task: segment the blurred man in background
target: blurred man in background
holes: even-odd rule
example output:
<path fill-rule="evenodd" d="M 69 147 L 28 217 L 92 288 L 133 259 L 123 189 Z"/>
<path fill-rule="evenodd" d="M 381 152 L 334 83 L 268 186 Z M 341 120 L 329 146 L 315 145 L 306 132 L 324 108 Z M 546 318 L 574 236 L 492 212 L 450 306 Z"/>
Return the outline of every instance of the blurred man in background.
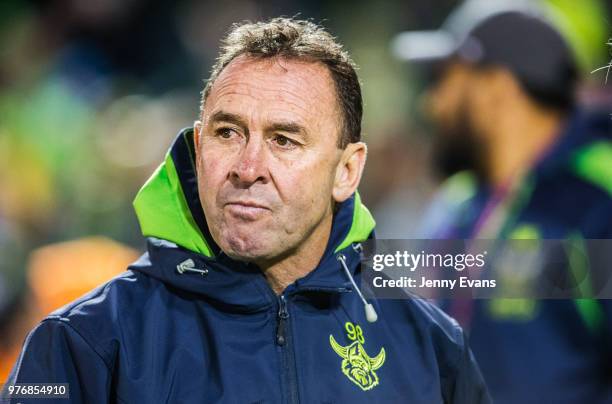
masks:
<path fill-rule="evenodd" d="M 394 45 L 399 55 L 408 60 L 435 62 L 440 75 L 426 94 L 426 109 L 438 132 L 434 144 L 434 159 L 439 170 L 448 177 L 433 204 L 426 226 L 429 238 L 480 239 L 518 239 L 610 238 L 612 234 L 612 154 L 611 121 L 607 113 L 588 112 L 576 107 L 577 64 L 567 42 L 550 24 L 530 10 L 494 9 L 494 2 L 469 2 L 448 18 L 441 31 L 401 33 Z M 611 311 L 608 303 L 589 299 L 541 301 L 526 298 L 449 302 L 447 309 L 469 330 L 471 343 L 496 403 L 596 403 L 612 401 Z"/>

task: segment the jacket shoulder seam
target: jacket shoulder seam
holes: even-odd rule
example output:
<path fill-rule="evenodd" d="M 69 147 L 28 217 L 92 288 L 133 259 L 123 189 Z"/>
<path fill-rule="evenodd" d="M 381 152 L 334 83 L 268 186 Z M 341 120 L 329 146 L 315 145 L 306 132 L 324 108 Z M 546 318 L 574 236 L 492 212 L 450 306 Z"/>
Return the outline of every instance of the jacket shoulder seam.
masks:
<path fill-rule="evenodd" d="M 117 280 L 126 276 L 130 274 L 135 274 L 135 272 L 128 269 L 109 280 L 101 284 L 89 292 L 77 299 L 58 309 L 51 314 L 46 317 L 49 318 L 67 318 L 70 314 L 70 313 L 81 305 L 99 297 L 99 296 L 107 291 L 115 282 Z M 52 314 L 57 313 L 59 314 Z"/>
<path fill-rule="evenodd" d="M 50 315 L 42 321 L 45 322 L 57 322 L 64 325 L 72 331 L 82 339 L 87 345 L 104 363 L 108 371 L 110 371 L 112 367 L 109 359 L 104 356 L 111 357 L 105 350 L 94 345 L 89 339 L 84 336 L 82 332 L 69 323 L 69 319 L 58 315 Z M 98 352 L 102 350 L 102 353 Z"/>
<path fill-rule="evenodd" d="M 463 330 L 459 324 L 454 324 L 454 330 L 457 343 L 459 350 L 459 354 L 454 364 L 454 367 L 458 373 L 461 368 L 461 363 L 464 359 L 464 356 L 467 349 L 469 349 Z"/>

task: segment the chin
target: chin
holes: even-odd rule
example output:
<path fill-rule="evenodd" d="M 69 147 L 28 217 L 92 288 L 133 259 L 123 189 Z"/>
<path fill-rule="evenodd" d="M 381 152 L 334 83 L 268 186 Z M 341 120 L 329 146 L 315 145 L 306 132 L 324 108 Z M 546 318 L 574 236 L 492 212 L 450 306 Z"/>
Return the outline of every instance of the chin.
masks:
<path fill-rule="evenodd" d="M 225 238 L 219 245 L 226 255 L 233 259 L 241 261 L 250 262 L 256 261 L 266 257 L 270 253 L 269 248 L 266 248 L 265 242 L 255 235 L 250 237 L 239 236 L 235 234 Z"/>

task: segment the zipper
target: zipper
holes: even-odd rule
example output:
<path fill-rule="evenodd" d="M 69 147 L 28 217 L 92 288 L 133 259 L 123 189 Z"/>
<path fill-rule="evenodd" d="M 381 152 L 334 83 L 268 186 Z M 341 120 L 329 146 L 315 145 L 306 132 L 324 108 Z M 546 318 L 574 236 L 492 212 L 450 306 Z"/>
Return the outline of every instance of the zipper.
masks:
<path fill-rule="evenodd" d="M 285 295 L 281 295 L 278 299 L 278 312 L 277 319 L 276 342 L 281 355 L 281 379 L 284 387 L 283 392 L 285 398 L 284 402 L 291 403 L 299 403 L 296 368 L 295 363 L 295 358 L 293 350 L 292 336 L 290 330 L 290 314 L 288 308 L 287 299 Z"/>
<path fill-rule="evenodd" d="M 280 346 L 284 346 L 287 340 L 287 330 L 288 326 L 289 314 L 287 307 L 287 303 L 285 295 L 281 295 L 278 299 L 279 308 L 277 318 L 276 344 Z M 344 288 L 333 288 L 309 287 L 306 287 L 299 290 L 302 291 L 319 291 L 328 292 L 333 291 L 339 293 L 345 293 L 350 291 L 352 289 Z"/>
<path fill-rule="evenodd" d="M 350 292 L 351 288 L 340 287 L 314 286 L 295 289 L 289 292 L 277 296 L 262 277 L 262 284 L 277 301 L 276 324 L 276 331 L 274 337 L 275 342 L 280 356 L 282 403 L 299 404 L 299 394 L 297 378 L 297 371 L 296 362 L 294 354 L 293 341 L 290 324 L 291 318 L 288 301 L 291 296 L 300 292 L 309 291 L 334 292 L 343 293 Z"/>
<path fill-rule="evenodd" d="M 286 342 L 286 334 L 287 324 L 289 317 L 289 313 L 287 309 L 286 299 L 284 295 L 281 295 L 279 299 L 278 324 L 277 326 L 276 341 L 279 346 L 284 346 Z"/>

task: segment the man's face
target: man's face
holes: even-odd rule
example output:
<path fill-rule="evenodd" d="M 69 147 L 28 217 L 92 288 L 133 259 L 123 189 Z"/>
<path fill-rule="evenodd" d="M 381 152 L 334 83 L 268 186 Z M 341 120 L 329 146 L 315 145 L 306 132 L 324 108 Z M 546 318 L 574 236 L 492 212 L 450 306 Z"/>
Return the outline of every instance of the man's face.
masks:
<path fill-rule="evenodd" d="M 436 168 L 444 177 L 461 170 L 468 169 L 479 171 L 481 162 L 482 144 L 479 115 L 487 114 L 486 105 L 479 105 L 477 92 L 486 91 L 480 84 L 480 78 L 478 70 L 464 63 L 456 62 L 451 62 L 444 70 L 438 82 L 429 90 L 426 100 L 426 112 L 438 132 L 433 145 L 433 157 Z"/>
<path fill-rule="evenodd" d="M 332 79 L 326 67 L 321 64 L 279 58 L 261 59 L 240 56 L 231 62 L 217 78 L 205 103 L 201 124 L 196 123 L 196 143 L 199 195 L 212 236 L 221 249 L 230 257 L 246 261 L 267 262 L 292 254 L 309 238 L 328 236 L 331 221 L 335 187 L 343 152 L 338 146 L 341 116 Z"/>

